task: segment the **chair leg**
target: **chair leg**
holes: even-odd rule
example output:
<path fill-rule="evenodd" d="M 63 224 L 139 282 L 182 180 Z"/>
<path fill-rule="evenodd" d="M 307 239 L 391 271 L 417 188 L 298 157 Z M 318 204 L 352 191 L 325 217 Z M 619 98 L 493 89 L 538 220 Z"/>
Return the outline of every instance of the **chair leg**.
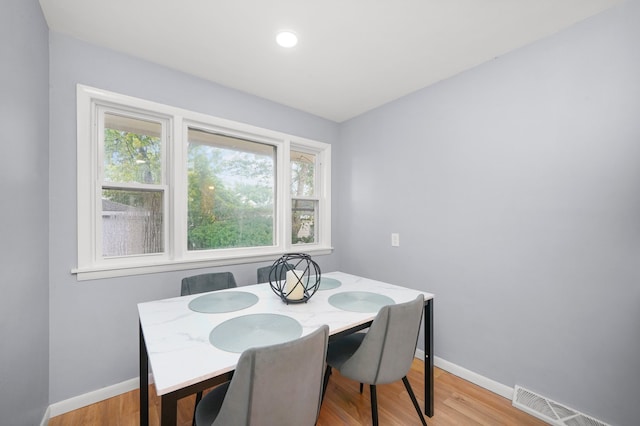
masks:
<path fill-rule="evenodd" d="M 196 426 L 196 409 L 199 402 L 201 401 L 202 397 L 202 391 L 201 391 L 196 394 L 196 398 L 194 406 L 194 410 L 192 422 L 192 426 Z"/>
<path fill-rule="evenodd" d="M 363 392 L 363 383 L 360 383 L 360 389 L 359 387 L 360 393 L 361 395 Z"/>
<path fill-rule="evenodd" d="M 370 385 L 371 402 L 372 422 L 373 426 L 378 426 L 378 416 L 377 403 L 376 386 L 374 385 Z"/>
<path fill-rule="evenodd" d="M 332 374 L 332 370 L 330 366 L 327 363 L 327 365 L 324 376 L 321 402 L 321 404 L 324 399 L 330 376 Z"/>
<path fill-rule="evenodd" d="M 407 377 L 405 375 L 402 379 L 406 389 L 419 416 L 421 421 L 424 426 L 427 426 L 427 424 L 423 414 L 420 408 L 417 400 L 409 382 Z"/>

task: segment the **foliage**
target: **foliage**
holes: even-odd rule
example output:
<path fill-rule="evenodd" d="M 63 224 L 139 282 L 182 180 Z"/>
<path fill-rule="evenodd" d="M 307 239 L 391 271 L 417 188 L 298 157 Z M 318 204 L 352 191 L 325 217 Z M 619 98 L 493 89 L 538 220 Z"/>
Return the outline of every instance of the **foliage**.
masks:
<path fill-rule="evenodd" d="M 273 174 L 273 158 L 253 153 L 240 152 L 211 146 L 191 143 L 189 147 L 188 199 L 188 246 L 190 250 L 242 247 L 273 245 Z"/>
<path fill-rule="evenodd" d="M 259 246 L 274 245 L 274 234 L 275 156 L 257 152 L 246 152 L 229 148 L 191 142 L 188 149 L 187 214 L 187 229 L 188 249 L 193 250 Z M 105 129 L 104 140 L 104 181 L 116 183 L 162 184 L 162 144 L 158 137 L 115 129 Z M 149 241 L 151 252 L 158 250 L 162 233 L 162 200 L 153 195 L 153 190 L 146 195 L 144 190 L 135 192 L 116 189 L 105 189 L 102 194 L 107 199 L 151 214 L 147 232 L 153 234 L 144 237 Z M 291 164 L 292 196 L 314 196 L 314 159 L 303 153 L 297 153 Z M 313 225 L 314 207 L 309 213 L 303 215 L 294 208 L 292 238 L 292 243 L 306 243 L 314 241 Z M 304 225 L 311 225 L 312 235 L 298 235 L 298 230 Z"/>
<path fill-rule="evenodd" d="M 104 140 L 104 181 L 125 183 L 129 182 L 159 184 L 161 183 L 161 143 L 158 137 L 135 133 L 114 129 L 105 129 Z"/>
<path fill-rule="evenodd" d="M 223 221 L 219 220 L 212 223 L 195 227 L 189 231 L 189 241 L 190 249 L 197 250 L 216 248 L 227 248 L 260 246 L 271 245 L 273 240 L 273 221 L 268 217 L 261 217 L 257 216 L 244 221 L 241 225 L 236 220 Z"/>

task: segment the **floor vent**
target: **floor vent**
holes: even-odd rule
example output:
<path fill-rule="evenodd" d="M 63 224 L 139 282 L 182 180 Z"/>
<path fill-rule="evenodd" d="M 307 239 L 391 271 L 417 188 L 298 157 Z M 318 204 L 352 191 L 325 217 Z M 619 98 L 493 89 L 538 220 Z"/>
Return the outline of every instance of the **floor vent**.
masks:
<path fill-rule="evenodd" d="M 552 425 L 563 426 L 610 426 L 605 423 L 595 419 L 577 411 L 566 407 L 558 403 L 536 394 L 519 386 L 516 386 L 512 402 L 513 406 L 534 416 Z"/>

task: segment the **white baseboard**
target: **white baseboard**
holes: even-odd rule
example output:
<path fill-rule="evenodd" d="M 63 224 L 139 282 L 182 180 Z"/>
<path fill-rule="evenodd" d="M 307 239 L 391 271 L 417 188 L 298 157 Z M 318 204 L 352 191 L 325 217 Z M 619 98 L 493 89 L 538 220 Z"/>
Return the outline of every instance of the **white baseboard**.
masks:
<path fill-rule="evenodd" d="M 55 403 L 50 405 L 48 410 L 49 414 L 49 418 L 57 416 L 110 398 L 139 388 L 139 379 L 138 377 L 103 388 Z"/>
<path fill-rule="evenodd" d="M 52 404 L 46 410 L 41 426 L 46 426 L 50 418 L 84 407 L 139 388 L 139 378 L 132 379 L 90 392 Z M 514 389 L 471 371 L 438 357 L 434 357 L 434 364 L 435 366 L 510 400 L 513 399 Z M 415 356 L 424 361 L 424 351 L 417 349 Z M 149 384 L 153 383 L 153 378 L 151 374 L 149 377 Z"/>
<path fill-rule="evenodd" d="M 510 400 L 513 399 L 514 389 L 506 385 L 500 383 L 450 362 L 438 357 L 434 356 L 434 364 L 435 366 L 481 387 L 494 393 Z M 424 351 L 416 349 L 416 358 L 424 359 Z"/>
<path fill-rule="evenodd" d="M 40 426 L 47 426 L 50 418 L 51 418 L 50 411 L 51 413 L 51 409 L 49 405 L 45 411 L 43 418 L 40 424 Z"/>

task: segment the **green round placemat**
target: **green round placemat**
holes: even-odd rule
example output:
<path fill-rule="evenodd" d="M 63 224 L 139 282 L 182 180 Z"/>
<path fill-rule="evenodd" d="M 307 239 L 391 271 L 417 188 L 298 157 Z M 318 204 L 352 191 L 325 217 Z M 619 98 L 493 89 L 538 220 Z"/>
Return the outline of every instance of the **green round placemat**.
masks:
<path fill-rule="evenodd" d="M 236 291 L 220 291 L 206 294 L 196 298 L 190 301 L 188 307 L 195 312 L 206 313 L 220 313 L 237 311 L 252 306 L 258 302 L 258 296 L 251 293 Z"/>
<path fill-rule="evenodd" d="M 302 326 L 298 321 L 288 316 L 277 314 L 264 313 L 246 315 L 231 319 L 224 322 L 215 327 L 211 332 L 209 338 L 211 344 L 218 348 L 229 352 L 240 353 L 249 348 L 254 347 L 266 346 L 285 342 L 296 339 L 302 335 Z"/>
<path fill-rule="evenodd" d="M 349 291 L 335 294 L 329 297 L 328 302 L 336 308 L 348 311 L 364 313 L 377 312 L 382 306 L 395 304 L 394 300 L 387 296 L 371 292 L 357 291 Z"/>

